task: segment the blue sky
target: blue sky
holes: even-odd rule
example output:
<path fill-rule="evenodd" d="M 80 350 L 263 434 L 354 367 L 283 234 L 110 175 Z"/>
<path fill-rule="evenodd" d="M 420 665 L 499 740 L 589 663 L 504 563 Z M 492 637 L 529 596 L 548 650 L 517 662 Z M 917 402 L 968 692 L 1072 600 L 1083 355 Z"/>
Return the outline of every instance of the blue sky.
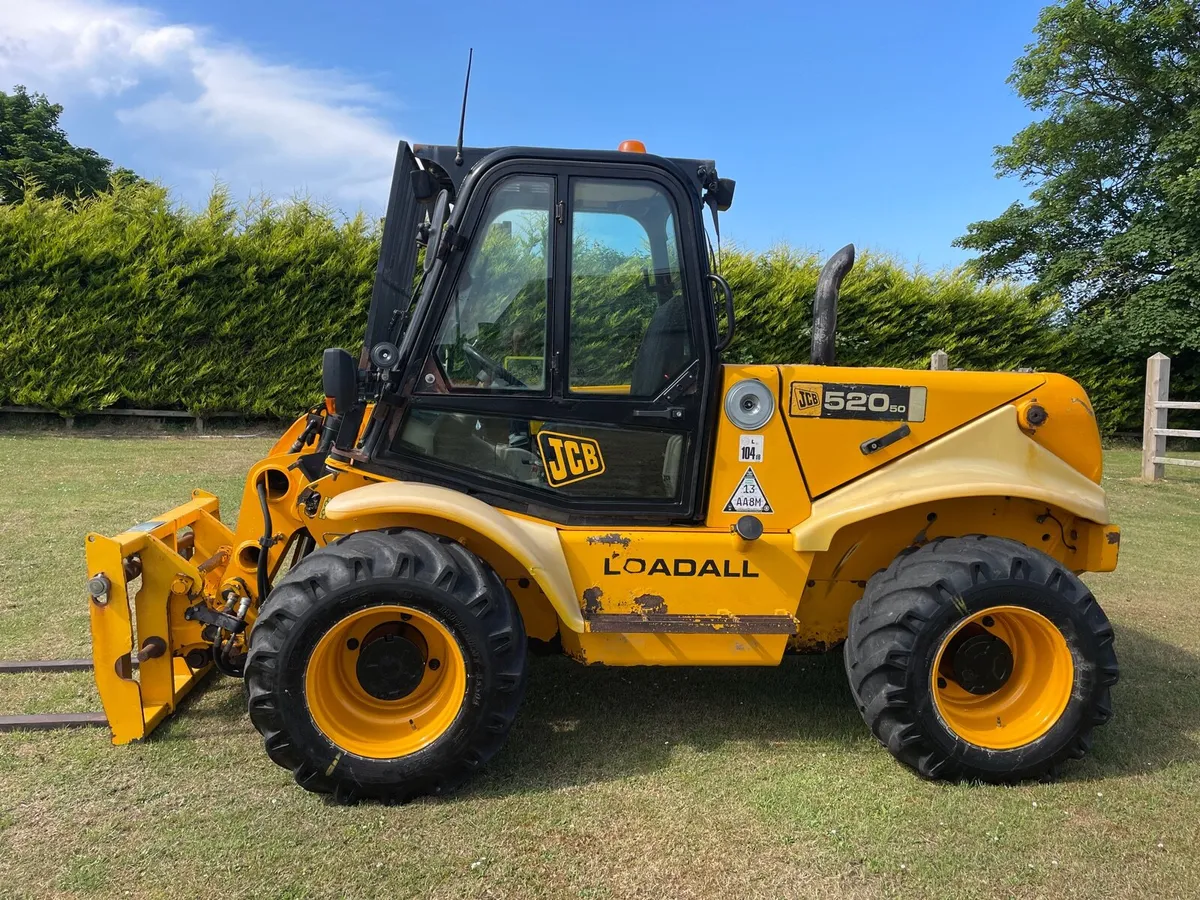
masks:
<path fill-rule="evenodd" d="M 21 82 L 65 104 L 64 124 L 72 139 L 171 186 L 184 201 L 199 203 L 218 177 L 241 199 L 263 190 L 280 196 L 304 191 L 346 211 L 382 212 L 395 140 L 453 143 L 467 47 L 476 48 L 466 141 L 475 145 L 521 144 L 607 148 L 630 136 L 658 154 L 715 158 L 722 174 L 738 180 L 737 200 L 722 222 L 722 236 L 758 250 L 781 241 L 827 253 L 850 241 L 931 269 L 961 263 L 967 256 L 950 245 L 972 220 L 994 216 L 1027 193 L 1019 182 L 994 178 L 991 151 L 1032 119 L 1004 79 L 1031 36 L 1042 2 L 1006 2 L 715 3 L 705 2 L 505 3 L 464 1 L 449 6 L 356 0 L 147 0 L 33 0 L 0 4 L 0 88 Z"/>

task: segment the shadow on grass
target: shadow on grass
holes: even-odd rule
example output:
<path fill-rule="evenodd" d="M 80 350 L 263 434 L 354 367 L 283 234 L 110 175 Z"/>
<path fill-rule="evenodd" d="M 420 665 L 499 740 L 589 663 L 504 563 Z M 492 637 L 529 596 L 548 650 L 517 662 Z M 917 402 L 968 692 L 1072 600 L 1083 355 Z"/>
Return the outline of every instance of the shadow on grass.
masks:
<path fill-rule="evenodd" d="M 489 775 L 466 789 L 487 794 L 553 789 L 646 774 L 666 766 L 673 749 L 681 745 L 704 751 L 715 749 L 734 741 L 764 747 L 808 741 L 837 746 L 868 734 L 848 690 L 840 651 L 819 656 L 787 657 L 778 668 L 625 668 L 585 667 L 565 658 L 532 658 L 526 699 L 505 748 L 488 767 Z"/>
<path fill-rule="evenodd" d="M 1064 767 L 1063 781 L 1079 781 L 1150 772 L 1175 764 L 1200 760 L 1200 746 L 1195 735 L 1200 734 L 1200 658 L 1176 645 L 1159 639 L 1135 628 L 1121 627 L 1116 630 L 1116 647 L 1122 677 L 1113 690 L 1113 718 L 1108 724 L 1096 730 L 1093 750 L 1084 763 Z"/>
<path fill-rule="evenodd" d="M 708 751 L 736 741 L 767 748 L 780 744 L 811 743 L 832 754 L 863 738 L 872 741 L 848 690 L 840 651 L 820 656 L 786 658 L 778 668 L 740 669 L 626 669 L 580 666 L 566 659 L 533 658 L 527 699 L 505 749 L 489 766 L 489 775 L 466 789 L 488 794 L 560 788 L 651 772 L 667 765 L 672 748 L 681 745 Z M 1137 629 L 1120 628 L 1116 640 L 1123 678 L 1113 692 L 1114 719 L 1096 731 L 1093 751 L 1085 761 L 1064 766 L 1063 781 L 1094 780 L 1154 771 L 1170 765 L 1200 759 L 1200 746 L 1194 736 L 1200 729 L 1200 658 Z"/>
<path fill-rule="evenodd" d="M 565 657 L 531 655 L 526 696 L 507 743 L 482 774 L 455 795 L 498 795 L 584 785 L 653 772 L 667 766 L 672 749 L 682 744 L 700 750 L 715 749 L 730 742 L 747 742 L 761 747 L 781 742 L 813 741 L 832 748 L 868 734 L 850 696 L 840 651 L 818 656 L 787 657 L 780 666 L 760 668 L 612 668 L 581 665 Z M 242 686 L 215 673 L 184 699 L 176 713 L 150 736 L 147 743 L 163 745 L 251 733 Z"/>
<path fill-rule="evenodd" d="M 667 766 L 673 749 L 682 746 L 705 752 L 739 741 L 760 749 L 808 743 L 830 754 L 864 739 L 873 743 L 848 690 L 840 651 L 818 656 L 789 656 L 776 668 L 628 668 L 584 667 L 564 657 L 531 657 L 526 698 L 505 747 L 489 765 L 485 774 L 469 783 L 458 796 L 537 792 L 649 774 Z M 1085 761 L 1064 766 L 1062 780 L 1088 781 L 1149 772 L 1174 764 L 1200 759 L 1200 745 L 1192 735 L 1200 731 L 1200 658 L 1136 629 L 1120 628 L 1116 637 L 1123 678 L 1114 690 L 1114 719 L 1096 731 L 1093 751 Z M 176 717 L 155 733 L 151 742 L 191 741 L 199 728 L 209 735 L 244 733 L 249 729 L 241 687 L 217 676 L 187 698 Z"/>

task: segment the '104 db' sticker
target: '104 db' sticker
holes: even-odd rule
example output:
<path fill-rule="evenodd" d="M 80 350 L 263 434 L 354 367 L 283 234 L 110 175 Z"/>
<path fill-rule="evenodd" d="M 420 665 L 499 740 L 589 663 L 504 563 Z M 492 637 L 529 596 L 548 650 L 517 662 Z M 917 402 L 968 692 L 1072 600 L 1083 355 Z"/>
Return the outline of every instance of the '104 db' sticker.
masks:
<path fill-rule="evenodd" d="M 790 386 L 789 416 L 919 422 L 925 419 L 927 388 L 923 386 L 833 383 L 792 382 Z"/>
<path fill-rule="evenodd" d="M 756 434 L 741 434 L 739 441 L 739 460 L 744 463 L 754 463 L 763 462 L 764 436 Z"/>

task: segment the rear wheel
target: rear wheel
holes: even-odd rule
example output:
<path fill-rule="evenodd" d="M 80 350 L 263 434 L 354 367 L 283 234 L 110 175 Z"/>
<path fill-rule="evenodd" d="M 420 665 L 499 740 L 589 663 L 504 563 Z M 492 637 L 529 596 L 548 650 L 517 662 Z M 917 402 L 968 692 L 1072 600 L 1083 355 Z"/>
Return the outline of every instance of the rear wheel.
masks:
<path fill-rule="evenodd" d="M 358 532 L 309 555 L 283 577 L 262 607 L 252 633 L 246 671 L 250 716 L 273 760 L 293 772 L 300 786 L 349 802 L 365 797 L 394 800 L 455 789 L 503 744 L 523 695 L 525 680 L 525 634 L 516 604 L 494 572 L 461 545 L 420 531 Z"/>
<path fill-rule="evenodd" d="M 1111 625 L 1084 583 L 1048 555 L 1006 538 L 974 536 L 938 540 L 898 557 L 886 570 L 873 577 L 852 612 L 844 656 L 851 687 L 868 727 L 896 758 L 926 777 L 1007 782 L 1050 775 L 1063 760 L 1082 757 L 1091 746 L 1092 729 L 1110 719 L 1110 689 L 1118 677 Z"/>

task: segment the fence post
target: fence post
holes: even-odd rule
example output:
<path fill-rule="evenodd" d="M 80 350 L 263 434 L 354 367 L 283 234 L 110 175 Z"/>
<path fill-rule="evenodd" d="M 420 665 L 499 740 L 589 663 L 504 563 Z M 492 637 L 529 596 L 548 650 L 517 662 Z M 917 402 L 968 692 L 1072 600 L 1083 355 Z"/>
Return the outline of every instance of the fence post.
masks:
<path fill-rule="evenodd" d="M 1164 457 L 1166 452 L 1166 436 L 1158 432 L 1167 427 L 1168 409 L 1156 407 L 1156 401 L 1167 401 L 1169 394 L 1170 358 L 1160 352 L 1147 359 L 1142 453 L 1142 478 L 1148 481 L 1158 481 L 1164 477 L 1164 464 L 1154 462 L 1154 457 Z"/>
<path fill-rule="evenodd" d="M 949 369 L 949 363 L 947 351 L 942 350 L 937 350 L 932 354 L 930 362 L 930 369 L 937 371 L 944 371 Z"/>

